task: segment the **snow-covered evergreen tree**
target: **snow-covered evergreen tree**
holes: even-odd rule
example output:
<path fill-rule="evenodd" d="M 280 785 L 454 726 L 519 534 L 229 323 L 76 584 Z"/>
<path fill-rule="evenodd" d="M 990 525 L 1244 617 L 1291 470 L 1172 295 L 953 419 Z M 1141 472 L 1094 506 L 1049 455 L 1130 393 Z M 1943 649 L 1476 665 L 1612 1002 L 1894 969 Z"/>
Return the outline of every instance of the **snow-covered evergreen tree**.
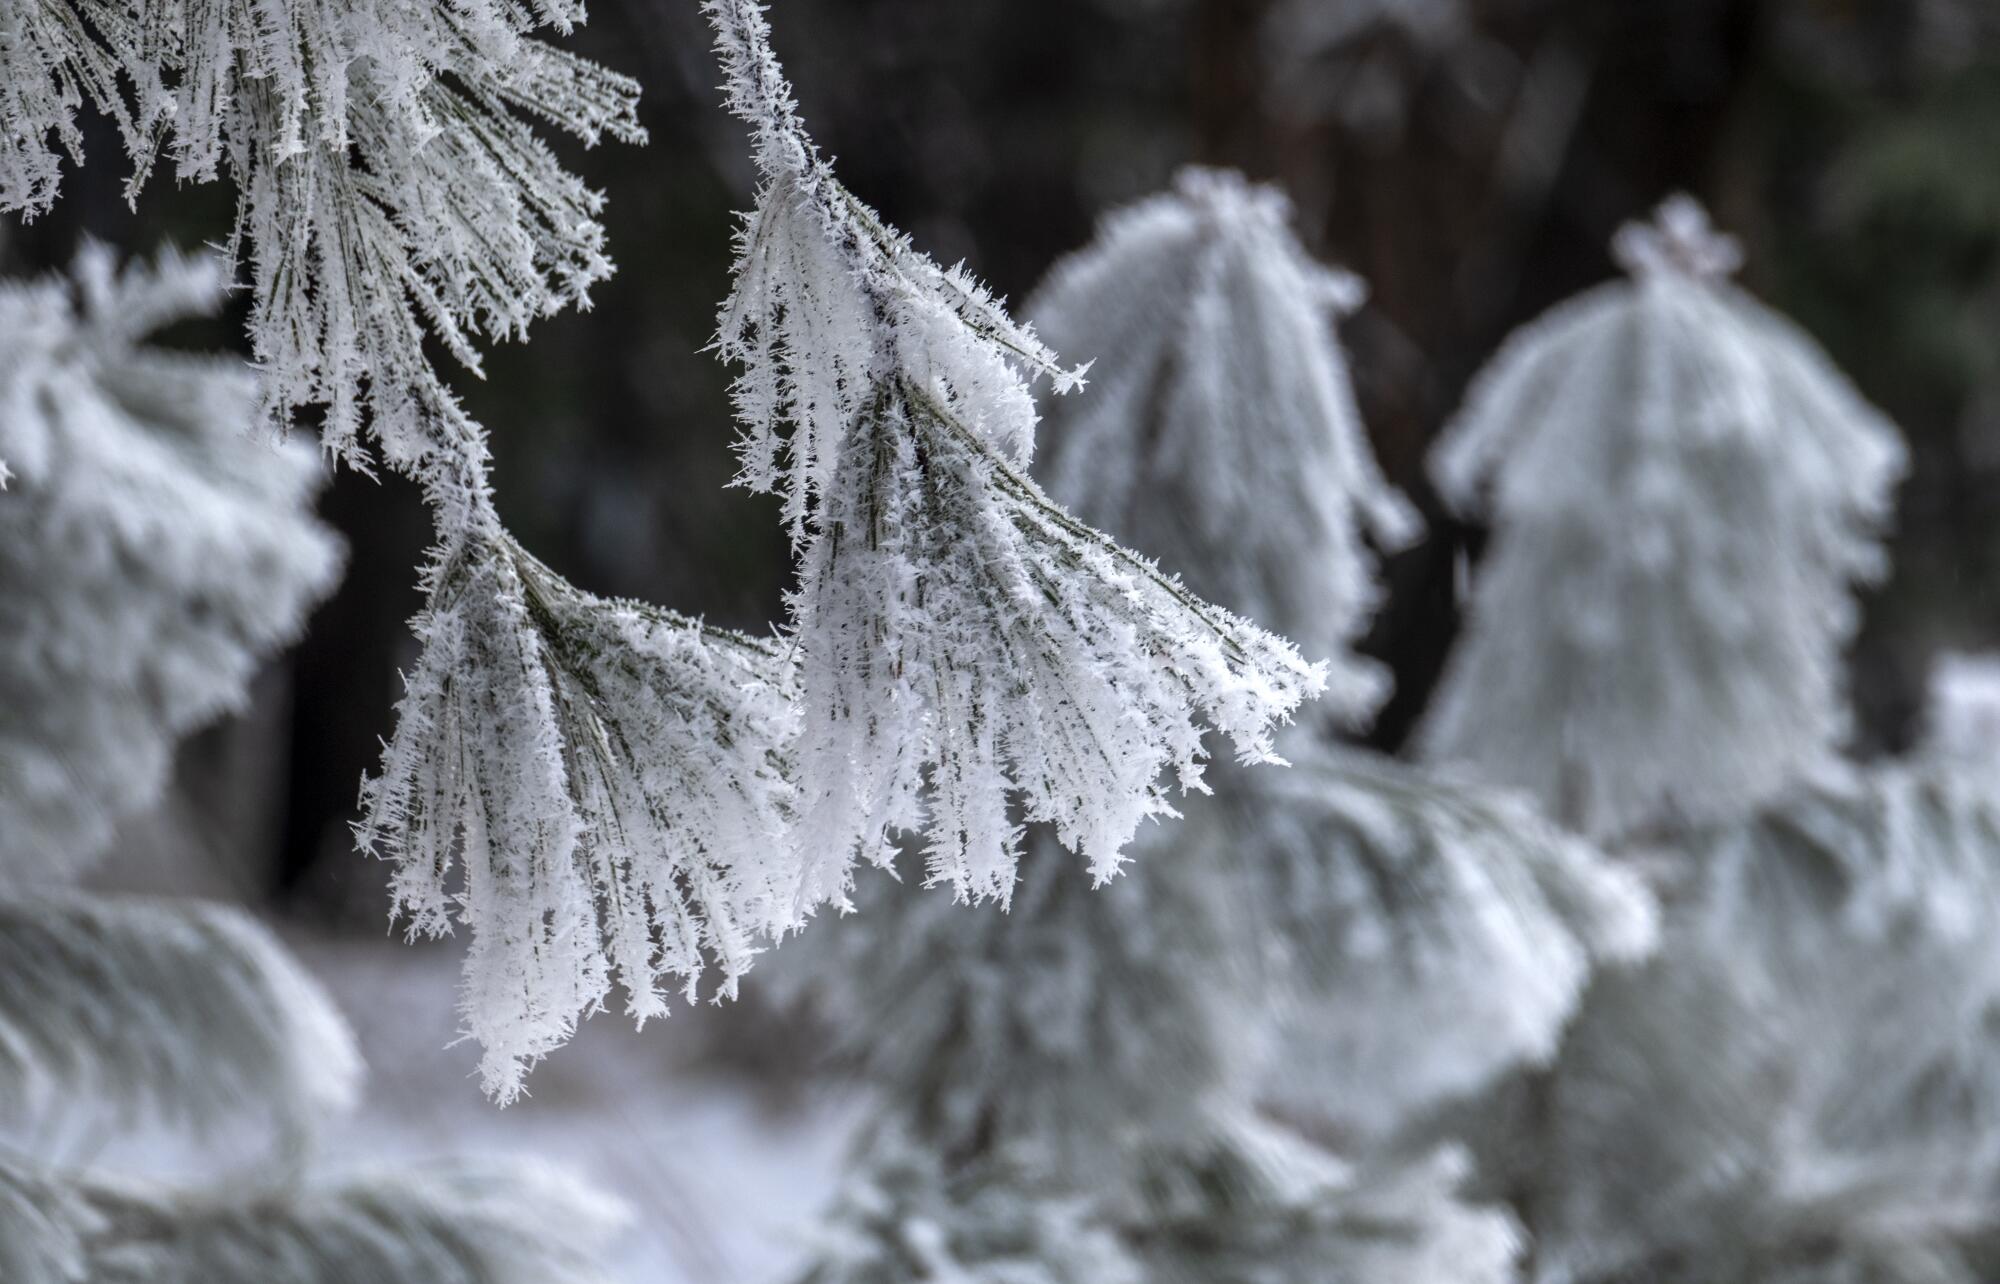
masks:
<path fill-rule="evenodd" d="M 309 512 L 318 470 L 309 453 L 256 440 L 253 381 L 230 363 L 141 347 L 149 331 L 218 302 L 222 276 L 215 264 L 166 255 L 155 266 L 114 271 L 107 251 L 89 251 L 71 278 L 0 289 L 0 441 L 18 472 L 0 503 L 0 687 L 9 714 L 0 747 L 0 1031 L 0 1275 L 11 1284 L 463 1284 L 596 1284 L 598 1252 L 616 1207 L 565 1178 L 489 1165 L 430 1172 L 324 1175 L 310 1162 L 315 1134 L 356 1105 L 361 1066 L 351 1033 L 325 993 L 244 913 L 200 902 L 124 900 L 38 886 L 98 855 L 116 821 L 157 800 L 176 739 L 241 702 L 253 670 L 333 584 L 340 544 Z M 250 1170 L 169 1181 L 84 1170 L 46 1151 L 54 1142 L 143 1125 L 177 1127 L 199 1137 L 266 1136 L 268 1153 Z"/>
<path fill-rule="evenodd" d="M 1663 204 L 1655 224 L 1627 226 L 1614 247 L 1629 276 L 1562 305 L 1512 338 L 1479 378 L 1432 459 L 1440 490 L 1466 510 L 1490 514 L 1495 534 L 1471 599 L 1468 626 L 1421 737 L 1425 757 L 1534 794 L 1559 818 L 1596 837 L 1623 837 L 1656 825 L 1727 818 L 1770 798 L 1835 752 L 1848 731 L 1840 655 L 1857 622 L 1849 586 L 1884 572 L 1877 536 L 1906 456 L 1896 429 L 1864 402 L 1808 337 L 1728 282 L 1740 253 L 1685 196 Z"/>
<path fill-rule="evenodd" d="M 1349 724 L 1364 720 L 1387 691 L 1380 667 L 1351 651 L 1378 596 L 1369 539 L 1391 549 L 1416 535 L 1414 513 L 1381 479 L 1360 421 L 1331 314 L 1360 303 L 1361 283 L 1316 265 L 1290 231 L 1283 194 L 1228 174 L 1192 169 L 1168 193 L 1107 216 L 1095 244 L 1056 267 L 1031 308 L 1045 333 L 1107 344 L 1091 392 L 1052 412 L 1055 443 L 1045 459 L 1054 493 L 1084 516 L 1137 543 L 1198 588 L 1284 634 L 1328 648 L 1335 681 L 1326 703 Z M 1207 827 L 1175 848 L 1227 871 L 1229 917 L 1212 931 L 1273 944 L 1263 967 L 1270 987 L 1288 992 L 1290 1012 L 1272 1087 L 1293 1109 L 1336 1118 L 1356 1136 L 1386 1131 L 1406 1108 L 1479 1085 L 1515 1061 L 1545 1059 L 1594 962 L 1642 954 L 1651 939 L 1650 901 L 1636 882 L 1511 798 L 1426 776 L 1369 754 L 1334 751 L 1303 731 L 1285 743 L 1293 770 L 1223 776 Z"/>

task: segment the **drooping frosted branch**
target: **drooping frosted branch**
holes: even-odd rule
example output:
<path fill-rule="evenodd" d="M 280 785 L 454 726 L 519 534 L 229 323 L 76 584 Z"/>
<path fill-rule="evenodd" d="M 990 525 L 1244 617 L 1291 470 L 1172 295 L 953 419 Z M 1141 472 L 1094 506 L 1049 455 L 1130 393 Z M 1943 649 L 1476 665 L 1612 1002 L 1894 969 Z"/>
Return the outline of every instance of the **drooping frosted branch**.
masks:
<path fill-rule="evenodd" d="M 1277 189 L 1250 185 L 1234 172 L 1192 168 L 1181 172 L 1172 190 L 1106 216 L 1092 245 L 1058 264 L 1026 309 L 1048 341 L 1062 351 L 1096 351 L 1090 394 L 1050 405 L 1051 446 L 1040 464 L 1051 493 L 1078 515 L 1182 573 L 1190 589 L 1292 639 L 1305 655 L 1332 663 L 1330 690 L 1321 704 L 1349 722 L 1368 715 L 1387 691 L 1382 669 L 1351 652 L 1380 594 L 1368 541 L 1395 550 L 1418 533 L 1416 513 L 1383 479 L 1370 451 L 1331 321 L 1359 304 L 1364 288 L 1358 278 L 1315 264 L 1289 230 L 1290 205 Z"/>
<path fill-rule="evenodd" d="M 1020 844 L 1010 805 L 1048 821 L 1107 876 L 1142 818 L 1165 812 L 1159 777 L 1171 770 L 1186 788 L 1198 783 L 1204 724 L 1225 732 L 1247 759 L 1269 757 L 1269 730 L 1325 682 L 1289 645 L 1197 600 L 1146 562 L 1069 517 L 1023 474 L 1036 419 L 1027 379 L 1045 373 L 1061 388 L 1078 379 L 963 271 L 939 269 L 842 188 L 801 129 L 754 0 L 708 0 L 732 108 L 751 124 L 764 185 L 744 231 L 734 290 L 722 313 L 717 347 L 744 368 L 737 389 L 746 484 L 780 492 L 804 570 L 792 603 L 806 732 L 800 751 L 800 849 L 813 855 L 806 896 L 841 896 L 855 855 L 881 856 L 886 833 L 910 828 L 927 834 L 932 875 L 968 897 L 1006 896 Z"/>
<path fill-rule="evenodd" d="M 308 1130 L 354 1104 L 362 1068 L 351 1034 L 327 995 L 259 926 L 233 910 L 191 902 L 95 899 L 67 896 L 0 902 L 0 1115 L 19 1125 L 43 1126 L 68 1116 L 104 1115 L 122 1126 L 149 1117 L 211 1130 L 256 1115 L 290 1130 Z"/>
<path fill-rule="evenodd" d="M 263 1188 L 179 1189 L 58 1170 L 34 1170 L 0 1156 L 0 1264 L 20 1266 L 8 1284 L 459 1284 L 609 1284 L 603 1250 L 626 1215 L 620 1206 L 558 1172 L 531 1166 L 469 1165 L 420 1167 Z"/>
<path fill-rule="evenodd" d="M 575 0 L 392 3 L 388 0 L 152 0 L 140 7 L 102 0 L 6 0 L 0 17 L 0 210 L 36 215 L 55 201 L 62 153 L 82 163 L 78 111 L 93 107 L 117 123 L 131 163 L 134 194 L 163 155 L 184 183 L 228 177 L 239 194 L 231 248 L 249 261 L 253 289 L 249 336 L 264 373 L 263 406 L 281 424 L 300 405 L 327 403 L 324 442 L 354 460 L 365 411 L 391 460 L 433 471 L 458 452 L 436 420 L 450 420 L 450 396 L 421 350 L 427 332 L 476 372 L 478 340 L 519 337 L 533 319 L 576 303 L 611 270 L 598 217 L 602 198 L 562 168 L 529 121 L 547 122 L 591 144 L 603 136 L 641 142 L 634 82 L 557 49 L 532 33 L 550 24 L 565 32 L 584 15 Z"/>
<path fill-rule="evenodd" d="M 92 247 L 79 258 L 71 278 L 0 286 L 0 453 L 18 474 L 0 496 L 0 804 L 0 862 L 13 879 L 43 880 L 67 873 L 104 847 L 117 820 L 152 803 L 165 785 L 174 744 L 181 736 L 240 703 L 261 659 L 296 634 L 308 610 L 332 588 L 341 565 L 340 541 L 309 510 L 323 474 L 309 449 L 252 439 L 256 382 L 237 362 L 168 352 L 140 342 L 154 329 L 217 308 L 225 278 L 217 262 L 165 253 L 154 265 L 114 271 L 108 252 Z"/>
<path fill-rule="evenodd" d="M 661 981 L 681 977 L 689 998 L 711 960 L 729 988 L 755 955 L 758 937 L 787 928 L 796 918 L 796 866 L 782 838 L 792 795 L 784 772 L 795 716 L 775 647 L 635 602 L 602 600 L 576 590 L 528 555 L 491 521 L 490 512 L 436 552 L 427 574 L 428 606 L 413 624 L 425 647 L 403 698 L 380 776 L 365 785 L 361 843 L 396 862 L 393 899 L 416 933 L 440 934 L 461 921 L 472 931 L 462 1000 L 467 1030 L 482 1045 L 485 1088 L 505 1101 L 518 1093 L 527 1067 L 568 1038 L 577 1019 L 601 1006 L 614 980 L 626 990 L 628 1010 L 640 1020 L 666 1012 Z"/>
<path fill-rule="evenodd" d="M 1264 773 L 1234 789 L 1209 838 L 1231 856 L 1234 876 L 1250 883 L 1255 916 L 1234 926 L 1275 946 L 1278 987 L 1290 990 L 1269 1078 L 1274 1097 L 1310 1114 L 1333 1118 L 1352 1136 L 1383 1135 L 1419 1108 L 1477 1089 L 1514 1064 L 1546 1064 L 1597 966 L 1632 964 L 1652 950 L 1657 933 L 1656 906 L 1640 880 L 1511 795 L 1450 782 L 1357 753 L 1318 751 L 1285 773 Z"/>
<path fill-rule="evenodd" d="M 1657 227 L 1621 232 L 1618 252 L 1633 276 L 1562 305 L 1512 338 L 1477 381 L 1432 459 L 1440 489 L 1458 505 L 1490 513 L 1495 537 L 1476 584 L 1469 623 L 1421 740 L 1427 756 L 1533 792 L 1556 816 L 1602 838 L 1654 825 L 1727 818 L 1772 796 L 1831 753 L 1848 730 L 1840 651 L 1857 623 L 1849 586 L 1884 572 L 1878 539 L 1906 453 L 1896 429 L 1858 395 L 1807 336 L 1722 279 L 1738 258 L 1732 241 L 1713 235 L 1698 207 L 1683 197 L 1662 207 Z"/>

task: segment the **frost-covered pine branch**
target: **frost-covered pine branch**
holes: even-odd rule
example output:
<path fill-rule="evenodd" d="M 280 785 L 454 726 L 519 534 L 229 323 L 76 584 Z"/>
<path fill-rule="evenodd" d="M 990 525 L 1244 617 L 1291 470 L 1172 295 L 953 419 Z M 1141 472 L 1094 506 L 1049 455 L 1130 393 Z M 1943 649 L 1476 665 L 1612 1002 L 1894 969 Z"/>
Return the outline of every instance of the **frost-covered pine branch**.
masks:
<path fill-rule="evenodd" d="M 1089 395 L 1051 404 L 1042 474 L 1051 493 L 1080 517 L 1159 559 L 1195 592 L 1293 640 L 1307 656 L 1328 658 L 1332 666 L 1324 708 L 1350 722 L 1371 713 L 1387 690 L 1382 670 L 1350 652 L 1380 593 L 1368 540 L 1392 550 L 1416 537 L 1419 521 L 1408 503 L 1384 482 L 1367 444 L 1332 320 L 1359 305 L 1365 289 L 1356 277 L 1314 263 L 1289 229 L 1290 204 L 1277 189 L 1251 185 L 1233 172 L 1191 168 L 1182 172 L 1172 190 L 1106 216 L 1092 245 L 1058 264 L 1026 309 L 1047 341 L 1063 351 L 1099 350 Z"/>
<path fill-rule="evenodd" d="M 472 932 L 462 995 L 466 1029 L 482 1046 L 485 1089 L 505 1101 L 517 1095 L 527 1068 L 568 1038 L 577 1019 L 601 1006 L 615 980 L 638 1020 L 665 1013 L 662 981 L 680 977 L 689 999 L 711 959 L 731 989 L 765 937 L 785 931 L 798 915 L 795 865 L 783 842 L 792 796 L 786 773 L 796 714 L 776 647 L 640 603 L 603 600 L 575 589 L 519 547 L 487 512 L 436 551 L 426 575 L 429 601 L 414 626 L 425 647 L 407 686 L 380 776 L 365 784 L 361 844 L 397 862 L 393 900 L 416 932 L 439 935 L 461 920 Z"/>
<path fill-rule="evenodd" d="M 233 910 L 194 902 L 102 899 L 65 894 L 0 902 L 0 1120 L 44 1128 L 67 1116 L 84 1115 L 123 1127 L 152 1118 L 210 1131 L 257 1116 L 287 1132 L 308 1131 L 355 1104 L 362 1067 L 351 1033 L 323 990 L 254 922 Z"/>
<path fill-rule="evenodd" d="M 1490 514 L 1495 536 L 1470 602 L 1470 620 L 1421 739 L 1426 757 L 1535 793 L 1556 816 L 1598 837 L 1619 837 L 1656 825 L 1727 818 L 1770 797 L 1832 754 L 1848 730 L 1840 654 L 1857 621 L 1849 587 L 1886 569 L 1878 539 L 1906 454 L 1897 430 L 1859 396 L 1808 337 L 1725 280 L 1740 259 L 1734 241 L 1713 233 L 1701 208 L 1683 196 L 1662 205 L 1656 224 L 1627 226 L 1615 246 L 1632 279 L 1600 287 L 1556 309 L 1512 338 L 1479 378 L 1432 459 L 1440 490 L 1461 507 Z"/>
<path fill-rule="evenodd" d="M 214 260 L 164 253 L 154 264 L 114 269 L 109 251 L 93 246 L 80 256 L 70 277 L 0 285 L 0 452 L 17 475 L 0 497 L 0 817 L 0 851 L 15 879 L 45 880 L 65 874 L 102 850 L 119 819 L 153 802 L 165 786 L 176 739 L 239 704 L 263 656 L 296 635 L 308 610 L 332 589 L 342 562 L 341 544 L 310 512 L 323 473 L 308 447 L 252 440 L 257 383 L 240 364 L 146 346 L 146 335 L 174 321 L 213 312 L 223 295 L 225 272 Z"/>
<path fill-rule="evenodd" d="M 1019 817 L 1050 822 L 1101 878 L 1114 872 L 1141 819 L 1167 813 L 1161 777 L 1199 785 L 1204 723 L 1228 736 L 1245 759 L 1269 757 L 1271 728 L 1325 682 L 1288 644 L 1200 601 L 1150 563 L 1068 516 L 1024 474 L 1036 417 L 1028 379 L 1045 374 L 1061 389 L 1080 379 L 960 269 L 940 269 L 842 187 L 801 127 L 756 0 L 707 0 L 732 109 L 751 125 L 762 185 L 742 236 L 734 290 L 720 317 L 718 349 L 744 368 L 736 388 L 746 485 L 778 491 L 804 567 L 792 604 L 805 732 L 800 747 L 799 850 L 809 854 L 807 900 L 842 895 L 856 854 L 885 860 L 887 833 L 914 829 L 927 835 L 930 877 L 969 897 L 1007 899 L 1020 846 Z"/>
<path fill-rule="evenodd" d="M 1223 853 L 1256 913 L 1234 927 L 1274 946 L 1274 985 L 1288 992 L 1281 1010 L 1281 1034 L 1268 1076 L 1271 1096 L 1298 1114 L 1333 1119 L 1350 1138 L 1381 1138 L 1420 1108 L 1479 1089 L 1505 1069 L 1548 1062 L 1595 969 L 1630 964 L 1648 954 L 1657 940 L 1657 910 L 1641 880 L 1538 814 L 1523 798 L 1449 781 L 1359 752 L 1318 750 L 1297 758 L 1293 770 L 1240 781 L 1198 840 Z"/>
<path fill-rule="evenodd" d="M 4 0 L 0 23 L 0 209 L 32 217 L 55 202 L 62 156 L 83 163 L 78 112 L 89 106 L 116 122 L 133 169 L 128 191 L 135 194 L 163 155 L 183 183 L 228 178 L 239 193 L 231 251 L 252 269 L 251 343 L 263 371 L 262 406 L 280 426 L 298 406 L 325 402 L 324 444 L 359 462 L 359 429 L 368 412 L 386 456 L 401 466 L 434 467 L 437 452 L 457 453 L 452 399 L 422 351 L 427 332 L 477 372 L 477 340 L 519 337 L 533 319 L 578 302 L 611 270 L 598 217 L 602 198 L 561 167 L 530 121 L 546 122 L 591 144 L 604 136 L 640 142 L 634 82 L 560 50 L 535 33 L 582 21 L 580 0 L 391 3 L 387 0 L 265 0 L 227 4 L 155 0 L 138 7 L 106 0 Z"/>
<path fill-rule="evenodd" d="M 0 1263 L 17 1267 L 8 1284 L 442 1284 L 604 1284 L 609 1278 L 599 1263 L 602 1246 L 625 1217 L 621 1207 L 558 1173 L 528 1165 L 462 1165 L 409 1168 L 282 1186 L 203 1190 L 31 1167 L 0 1156 Z"/>

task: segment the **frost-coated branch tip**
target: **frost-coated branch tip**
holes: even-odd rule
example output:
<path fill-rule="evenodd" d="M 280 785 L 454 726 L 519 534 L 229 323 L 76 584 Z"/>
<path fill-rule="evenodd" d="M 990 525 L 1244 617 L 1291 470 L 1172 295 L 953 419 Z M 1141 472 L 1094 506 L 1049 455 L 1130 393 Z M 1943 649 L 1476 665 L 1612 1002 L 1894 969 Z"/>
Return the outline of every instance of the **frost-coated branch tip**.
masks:
<path fill-rule="evenodd" d="M 473 528 L 436 552 L 427 574 L 428 604 L 413 626 L 425 647 L 407 685 L 380 775 L 365 783 L 359 843 L 396 863 L 393 900 L 414 933 L 439 934 L 458 921 L 472 931 L 461 1001 L 467 1031 L 482 1047 L 486 1090 L 505 1101 L 519 1093 L 526 1069 L 568 1038 L 577 1019 L 601 1006 L 615 981 L 639 1021 L 666 1012 L 661 983 L 675 976 L 689 998 L 711 963 L 729 990 L 757 953 L 759 940 L 791 927 L 797 913 L 796 868 L 784 839 L 793 792 L 786 776 L 796 717 L 777 648 L 641 604 L 597 598 L 569 586 L 494 525 Z"/>
<path fill-rule="evenodd" d="M 1613 258 L 1632 277 L 1644 279 L 1670 273 L 1697 280 L 1724 280 L 1742 267 L 1743 255 L 1739 239 L 1715 228 L 1706 209 L 1694 197 L 1679 192 L 1661 203 L 1650 222 L 1631 222 L 1618 229 L 1612 244 Z"/>
<path fill-rule="evenodd" d="M 1028 380 L 1046 374 L 1061 389 L 1082 379 L 962 270 L 942 270 L 843 188 L 805 135 L 754 0 L 708 0 L 730 108 L 752 125 L 763 186 L 741 236 L 733 290 L 720 315 L 717 349 L 743 369 L 735 389 L 745 484 L 779 493 L 803 569 L 792 603 L 803 726 L 797 849 L 809 855 L 805 900 L 841 898 L 856 858 L 881 858 L 890 834 L 907 829 L 927 836 L 931 875 L 969 897 L 1007 899 L 1019 850 L 1020 818 L 1051 821 L 1101 876 L 1114 872 L 1140 820 L 1169 812 L 1159 789 L 1164 772 L 1198 789 L 1204 725 L 1224 732 L 1248 760 L 1271 758 L 1270 730 L 1327 681 L 1287 644 L 1201 601 L 1150 564 L 1069 516 L 1020 471 L 1032 454 L 1036 412 Z"/>
<path fill-rule="evenodd" d="M 590 144 L 605 136 L 640 143 L 636 83 L 548 44 L 537 33 L 582 20 L 580 3 L 272 0 L 224 12 L 189 0 L 152 0 L 136 8 L 89 0 L 39 0 L 0 8 L 0 80 L 10 118 L 0 130 L 0 212 L 38 213 L 55 202 L 63 157 L 83 162 L 79 113 L 89 105 L 116 124 L 133 169 L 127 195 L 135 197 L 157 159 L 169 156 L 180 181 L 230 180 L 239 197 L 229 252 L 249 271 L 251 344 L 264 378 L 262 412 L 279 428 L 303 405 L 325 404 L 323 439 L 332 453 L 361 464 L 364 423 L 390 460 L 406 465 L 436 449 L 434 413 L 450 394 L 423 349 L 429 336 L 476 373 L 481 342 L 521 336 L 536 318 L 578 303 L 612 270 L 600 220 L 603 197 L 561 166 L 535 124 L 550 124 Z"/>

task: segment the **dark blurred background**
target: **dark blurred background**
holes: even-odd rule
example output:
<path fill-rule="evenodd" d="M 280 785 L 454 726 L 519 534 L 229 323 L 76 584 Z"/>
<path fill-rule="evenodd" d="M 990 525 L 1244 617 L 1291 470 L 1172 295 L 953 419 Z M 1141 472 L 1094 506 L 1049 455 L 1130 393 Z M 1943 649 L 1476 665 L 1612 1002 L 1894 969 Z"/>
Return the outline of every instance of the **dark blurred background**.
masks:
<path fill-rule="evenodd" d="M 1925 670 L 1937 649 L 2000 646 L 2000 3 L 1972 0 L 776 0 L 771 18 L 809 124 L 852 187 L 941 261 L 960 259 L 1018 303 L 1055 258 L 1085 242 L 1100 211 L 1159 189 L 1187 161 L 1235 166 L 1290 190 L 1307 245 L 1367 278 L 1372 299 L 1343 329 L 1368 426 L 1387 473 L 1427 509 L 1430 539 L 1389 563 L 1392 597 L 1368 643 L 1400 682 L 1372 737 L 1392 749 L 1420 711 L 1454 633 L 1456 570 L 1477 540 L 1439 513 L 1421 471 L 1426 449 L 1475 371 L 1512 327 L 1611 273 L 1610 234 L 1676 188 L 1695 192 L 1747 245 L 1746 285 L 1811 331 L 1912 440 L 1915 468 L 1901 495 L 1893 580 L 1871 596 L 1855 663 L 1863 752 L 1896 750 L 1912 736 Z M 693 0 L 598 0 L 577 49 L 643 81 L 650 146 L 563 150 L 609 197 L 607 224 L 619 275 L 595 291 L 595 309 L 541 322 L 529 345 L 492 352 L 486 381 L 461 380 L 470 407 L 492 430 L 502 515 L 533 549 L 580 584 L 759 630 L 778 617 L 790 566 L 772 502 L 733 489 L 726 369 L 703 350 L 726 287 L 734 221 L 752 182 L 739 127 L 719 110 L 707 37 Z M 323 507 L 352 544 L 348 578 L 289 662 L 265 680 L 253 715 L 197 741 L 183 776 L 188 792 L 228 792 L 241 883 L 313 916 L 381 921 L 380 876 L 354 856 L 347 829 L 359 782 L 391 725 L 428 523 L 412 486 L 348 473 L 335 479 Z M 131 213 L 109 163 L 70 174 L 56 212 L 0 240 L 10 272 L 61 264 L 88 233 L 132 251 L 222 236 L 231 198 L 224 189 L 155 187 Z M 240 345 L 237 326 L 216 325 L 201 340 Z"/>

